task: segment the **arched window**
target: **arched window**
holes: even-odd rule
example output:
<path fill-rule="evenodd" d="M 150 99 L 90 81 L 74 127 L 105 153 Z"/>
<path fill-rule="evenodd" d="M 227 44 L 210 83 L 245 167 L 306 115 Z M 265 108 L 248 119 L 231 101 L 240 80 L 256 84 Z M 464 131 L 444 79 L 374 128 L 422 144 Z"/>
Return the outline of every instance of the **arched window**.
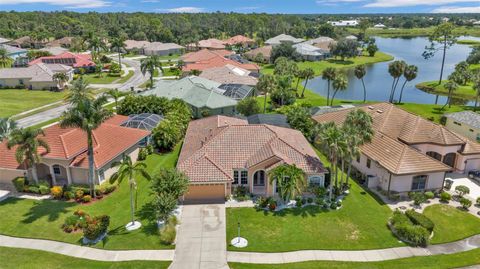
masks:
<path fill-rule="evenodd" d="M 265 184 L 265 172 L 264 170 L 260 170 L 255 172 L 253 177 L 254 182 L 254 186 L 264 186 Z"/>
<path fill-rule="evenodd" d="M 452 152 L 454 153 L 449 153 L 445 155 L 443 159 L 443 163 L 451 167 L 453 167 L 455 166 L 456 154 L 456 153 Z"/>
<path fill-rule="evenodd" d="M 427 155 L 439 161 L 443 160 L 442 159 L 442 155 L 434 151 L 429 151 L 425 153 L 427 154 L 425 155 Z"/>

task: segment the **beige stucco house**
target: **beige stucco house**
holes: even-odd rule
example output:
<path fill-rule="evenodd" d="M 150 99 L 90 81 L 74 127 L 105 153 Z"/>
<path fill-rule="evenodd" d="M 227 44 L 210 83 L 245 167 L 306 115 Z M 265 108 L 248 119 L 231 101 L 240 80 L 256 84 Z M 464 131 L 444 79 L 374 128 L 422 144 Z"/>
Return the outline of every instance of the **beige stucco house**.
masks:
<path fill-rule="evenodd" d="M 67 83 L 73 79 L 73 68 L 62 64 L 51 64 L 37 63 L 28 67 L 14 68 L 6 68 L 0 69 L 0 88 L 25 88 L 33 90 L 55 90 L 63 87 L 65 85 L 61 85 L 53 78 L 56 73 L 65 73 L 67 76 Z"/>

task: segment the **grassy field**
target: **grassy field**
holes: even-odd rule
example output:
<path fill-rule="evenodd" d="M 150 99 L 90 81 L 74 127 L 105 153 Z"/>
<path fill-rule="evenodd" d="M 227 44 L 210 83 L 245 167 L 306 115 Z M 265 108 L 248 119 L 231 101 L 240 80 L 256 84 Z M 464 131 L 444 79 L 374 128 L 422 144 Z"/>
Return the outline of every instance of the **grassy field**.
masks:
<path fill-rule="evenodd" d="M 441 95 L 446 96 L 448 95 L 448 91 L 444 86 L 449 81 L 445 80 L 440 85 L 439 86 L 438 81 L 429 81 L 420 83 L 416 85 L 417 88 L 424 91 L 429 93 Z M 467 99 L 474 99 L 475 97 L 475 92 L 473 88 L 473 84 L 471 83 L 466 84 L 468 85 L 462 86 L 464 85 L 459 85 L 459 86 L 456 90 L 452 92 L 452 97 L 456 98 Z"/>
<path fill-rule="evenodd" d="M 434 236 L 431 241 L 432 244 L 442 243 L 454 241 L 468 237 L 476 234 L 480 234 L 480 219 L 468 213 L 448 205 L 432 205 L 424 209 L 424 214 L 428 217 L 435 223 Z"/>
<path fill-rule="evenodd" d="M 93 73 L 89 73 L 83 75 L 84 80 L 91 84 L 110 84 L 114 82 L 115 81 L 120 79 L 120 76 L 110 76 L 109 74 L 103 73 L 102 76 L 98 76 L 98 74 Z"/>
<path fill-rule="evenodd" d="M 321 75 L 322 71 L 326 68 L 330 67 L 339 68 L 350 68 L 354 67 L 358 65 L 367 64 L 375 64 L 373 63 L 388 61 L 393 60 L 393 56 L 387 54 L 382 52 L 377 52 L 374 57 L 366 56 L 361 56 L 353 58 L 348 58 L 343 61 L 340 60 L 330 59 L 322 61 L 310 62 L 311 61 L 299 62 L 297 64 L 300 69 L 311 68 L 314 70 L 316 76 Z M 273 73 L 274 68 L 274 64 L 263 65 L 261 72 L 267 74 Z"/>
<path fill-rule="evenodd" d="M 117 81 L 116 82 L 116 83 L 120 83 L 122 84 L 129 80 L 134 74 L 135 72 L 131 70 L 129 70 L 128 74 L 126 76 L 122 77 Z"/>
<path fill-rule="evenodd" d="M 37 91 L 33 91 L 21 89 L 0 89 L 0 117 L 9 117 L 22 112 L 29 110 L 52 103 L 63 99 L 65 95 L 65 92 Z"/>
<path fill-rule="evenodd" d="M 229 263 L 229 267 L 232 269 L 315 269 L 320 269 L 324 268 L 329 269 L 403 269 L 407 268 L 424 269 L 436 268 L 437 269 L 457 268 L 480 264 L 480 249 L 468 251 L 454 254 L 416 257 L 376 262 L 345 262 L 323 261 L 316 261 L 296 263 L 278 264 L 263 264 L 265 265 L 254 264 Z"/>
<path fill-rule="evenodd" d="M 40 201 L 11 198 L 0 202 L 0 215 L 9 216 L 0 222 L 0 234 L 23 237 L 49 239 L 68 243 L 79 244 L 82 233 L 65 233 L 60 229 L 66 217 L 71 215 L 75 209 L 81 209 L 92 215 L 108 214 L 111 218 L 108 240 L 104 243 L 99 243 L 94 247 L 109 249 L 161 249 L 173 247 L 160 244 L 156 223 L 148 221 L 148 216 L 141 214 L 142 206 L 151 200 L 149 193 L 149 183 L 143 178 L 138 178 L 138 217 L 143 223 L 142 229 L 132 232 L 125 232 L 124 225 L 130 221 L 130 207 L 128 182 L 124 181 L 118 190 L 102 200 L 89 205 L 80 205 L 76 203 L 53 200 L 46 200 Z M 179 146 L 171 153 L 159 155 L 155 154 L 150 156 L 146 161 L 149 171 L 153 173 L 163 167 L 173 167 L 177 159 L 180 147 Z"/>
<path fill-rule="evenodd" d="M 367 29 L 367 35 L 375 36 L 388 37 L 409 37 L 426 36 L 430 35 L 433 31 L 435 27 L 429 27 L 425 28 L 417 28 L 407 29 L 403 28 L 387 29 L 383 29 L 371 28 Z M 480 28 L 476 27 L 456 27 L 454 31 L 455 35 L 467 35 L 480 37 Z M 348 31 L 355 34 L 359 33 L 360 29 L 356 28 L 347 28 Z"/>
<path fill-rule="evenodd" d="M 459 40 L 458 39 L 457 44 L 468 45 L 477 46 L 475 45 L 480 45 L 480 41 L 476 40 Z"/>
<path fill-rule="evenodd" d="M 42 251 L 25 249 L 0 247 L 0 268 L 5 269 L 27 268 L 31 269 L 38 268 L 61 269 L 65 268 L 74 269 L 81 269 L 85 268 L 96 269 L 125 269 L 129 268 L 134 269 L 145 269 L 150 268 L 167 269 L 171 262 L 163 261 L 136 261 L 114 262 L 106 262 L 83 259 Z"/>

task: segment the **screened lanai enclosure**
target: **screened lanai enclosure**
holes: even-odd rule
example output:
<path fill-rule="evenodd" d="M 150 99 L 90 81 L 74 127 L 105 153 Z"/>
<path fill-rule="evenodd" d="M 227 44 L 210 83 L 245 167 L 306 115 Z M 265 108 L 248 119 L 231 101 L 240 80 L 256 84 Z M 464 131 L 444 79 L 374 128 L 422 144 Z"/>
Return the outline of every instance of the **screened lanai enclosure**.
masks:
<path fill-rule="evenodd" d="M 130 115 L 128 120 L 122 124 L 120 125 L 125 127 L 141 129 L 151 131 L 163 120 L 163 116 L 157 114 L 149 113 L 141 113 L 143 114 L 138 114 Z"/>
<path fill-rule="evenodd" d="M 223 84 L 218 87 L 223 90 L 224 90 L 223 95 L 231 98 L 237 100 L 242 100 L 247 97 L 255 95 L 254 94 L 254 88 L 250 86 L 241 84 Z"/>

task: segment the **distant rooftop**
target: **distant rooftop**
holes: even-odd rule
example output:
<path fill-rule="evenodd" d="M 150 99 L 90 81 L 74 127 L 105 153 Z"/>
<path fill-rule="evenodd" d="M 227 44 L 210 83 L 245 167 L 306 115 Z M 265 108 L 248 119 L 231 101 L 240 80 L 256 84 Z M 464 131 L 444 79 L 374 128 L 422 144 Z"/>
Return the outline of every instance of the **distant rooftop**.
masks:
<path fill-rule="evenodd" d="M 480 129 L 480 115 L 477 113 L 470 111 L 462 111 L 460 112 L 450 113 L 445 115 L 445 117 L 450 118 L 457 122 L 467 124 L 472 127 L 479 129 Z"/>
<path fill-rule="evenodd" d="M 280 127 L 289 128 L 290 128 L 286 115 L 280 114 L 257 114 L 247 117 L 248 124 L 267 124 Z"/>

